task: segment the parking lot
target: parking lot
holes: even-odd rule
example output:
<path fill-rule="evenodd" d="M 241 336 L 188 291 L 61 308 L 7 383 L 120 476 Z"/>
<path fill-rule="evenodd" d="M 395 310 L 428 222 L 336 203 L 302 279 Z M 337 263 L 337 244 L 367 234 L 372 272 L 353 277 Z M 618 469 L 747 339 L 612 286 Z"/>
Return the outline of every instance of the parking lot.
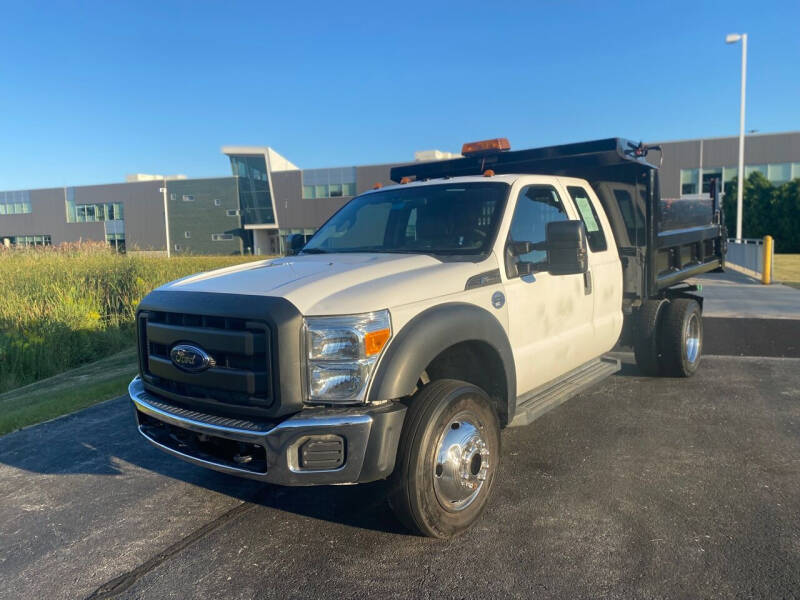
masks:
<path fill-rule="evenodd" d="M 0 439 L 0 597 L 146 597 L 302 598 L 329 595 L 357 598 L 416 597 L 488 598 L 505 597 L 793 597 L 800 587 L 800 358 L 707 357 L 697 377 L 687 380 L 640 378 L 626 354 L 624 371 L 541 418 L 530 427 L 508 430 L 503 435 L 503 468 L 493 501 L 476 527 L 460 538 L 444 542 L 411 536 L 397 524 L 379 497 L 380 485 L 319 488 L 277 488 L 217 474 L 175 460 L 148 446 L 135 432 L 126 399 L 119 399 Z"/>

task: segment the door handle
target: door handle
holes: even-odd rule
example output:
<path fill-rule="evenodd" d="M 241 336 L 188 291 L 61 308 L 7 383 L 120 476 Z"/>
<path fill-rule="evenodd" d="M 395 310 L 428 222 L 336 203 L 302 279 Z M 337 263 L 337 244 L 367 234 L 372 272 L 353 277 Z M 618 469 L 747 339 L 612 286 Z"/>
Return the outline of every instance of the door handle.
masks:
<path fill-rule="evenodd" d="M 592 283 L 592 277 L 591 273 L 588 269 L 583 275 L 584 281 L 584 285 L 585 295 L 591 295 L 593 286 Z"/>

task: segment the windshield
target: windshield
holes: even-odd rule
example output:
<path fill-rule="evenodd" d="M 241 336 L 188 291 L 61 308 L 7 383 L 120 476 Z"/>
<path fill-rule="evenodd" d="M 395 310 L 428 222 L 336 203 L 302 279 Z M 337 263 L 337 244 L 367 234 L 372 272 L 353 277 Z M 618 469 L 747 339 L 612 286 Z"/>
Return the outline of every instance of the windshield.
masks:
<path fill-rule="evenodd" d="M 473 182 L 467 183 L 407 187 L 365 194 L 354 198 L 321 227 L 304 248 L 303 253 L 378 252 L 477 255 L 488 254 L 494 239 L 509 189 L 508 184 L 497 182 Z"/>

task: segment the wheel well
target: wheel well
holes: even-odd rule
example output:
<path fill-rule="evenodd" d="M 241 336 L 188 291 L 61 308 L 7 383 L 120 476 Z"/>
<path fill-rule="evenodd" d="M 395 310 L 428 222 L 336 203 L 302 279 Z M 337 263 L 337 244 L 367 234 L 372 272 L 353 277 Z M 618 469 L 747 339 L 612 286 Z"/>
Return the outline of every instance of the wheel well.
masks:
<path fill-rule="evenodd" d="M 481 388 L 490 396 L 502 427 L 508 424 L 508 392 L 506 375 L 500 355 L 492 346 L 485 342 L 473 340 L 458 343 L 445 349 L 432 360 L 421 375 L 420 380 L 424 382 L 445 378 L 462 380 Z"/>

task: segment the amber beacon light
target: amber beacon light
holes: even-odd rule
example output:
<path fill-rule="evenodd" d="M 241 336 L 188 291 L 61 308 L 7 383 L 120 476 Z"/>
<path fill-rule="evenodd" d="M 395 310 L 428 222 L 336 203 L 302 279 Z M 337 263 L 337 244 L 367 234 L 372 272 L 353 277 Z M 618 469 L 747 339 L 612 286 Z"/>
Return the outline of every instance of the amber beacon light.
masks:
<path fill-rule="evenodd" d="M 487 140 L 465 143 L 462 147 L 462 156 L 477 156 L 510 150 L 510 144 L 507 138 L 495 138 Z"/>

